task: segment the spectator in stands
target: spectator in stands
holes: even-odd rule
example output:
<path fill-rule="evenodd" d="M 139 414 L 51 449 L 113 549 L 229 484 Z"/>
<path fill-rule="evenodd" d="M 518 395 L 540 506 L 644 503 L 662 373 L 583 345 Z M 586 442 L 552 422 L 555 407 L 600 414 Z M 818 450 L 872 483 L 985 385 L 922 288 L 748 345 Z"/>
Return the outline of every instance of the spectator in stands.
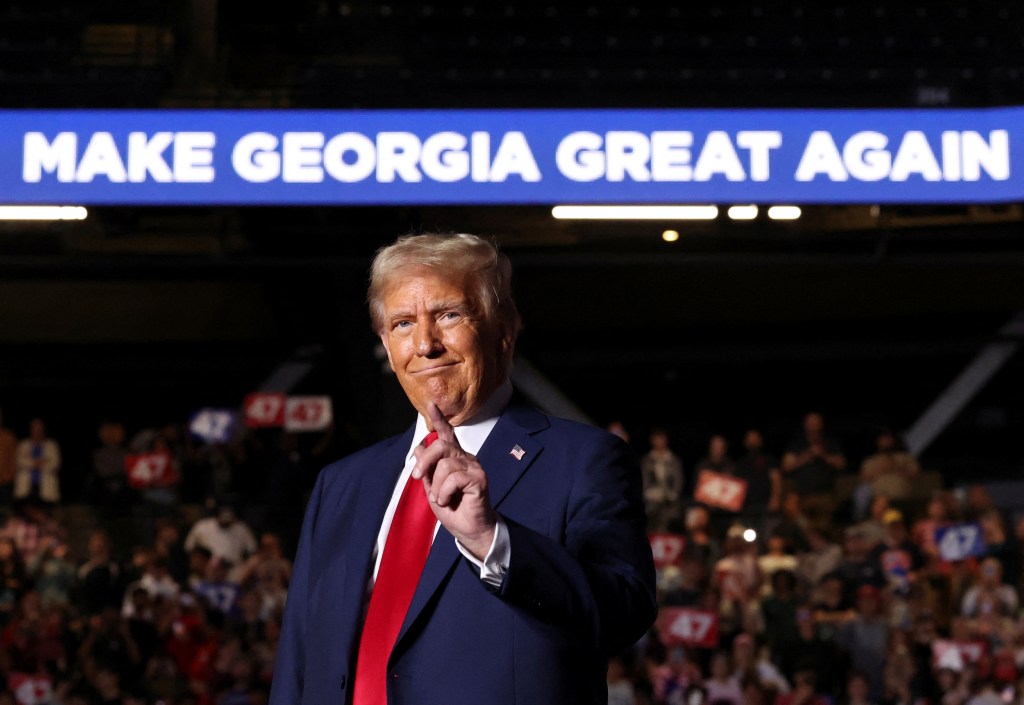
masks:
<path fill-rule="evenodd" d="M 887 702 L 902 703 L 911 703 L 911 681 L 914 675 L 915 667 L 908 640 L 908 635 L 906 631 L 894 628 L 890 630 L 885 667 L 883 674 L 884 691 L 884 698 Z"/>
<path fill-rule="evenodd" d="M 120 608 L 123 588 L 121 567 L 112 558 L 112 549 L 109 536 L 105 530 L 96 530 L 90 535 L 87 546 L 88 558 L 78 569 L 78 579 L 76 585 L 76 605 L 87 615 L 96 615 L 109 607 Z"/>
<path fill-rule="evenodd" d="M 155 558 L 165 562 L 172 577 L 181 585 L 186 585 L 189 572 L 189 557 L 184 548 L 180 529 L 175 521 L 169 518 L 164 518 L 157 521 L 156 526 L 156 535 L 153 546 Z"/>
<path fill-rule="evenodd" d="M 754 544 L 746 541 L 743 536 L 744 530 L 742 526 L 732 526 L 727 533 L 725 555 L 715 564 L 712 579 L 712 586 L 717 590 L 720 597 L 719 609 L 723 631 L 740 631 L 746 626 L 748 618 L 759 612 L 759 604 L 757 600 L 760 588 L 761 578 Z"/>
<path fill-rule="evenodd" d="M 1005 701 L 997 691 L 994 683 L 991 679 L 985 678 L 978 678 L 971 689 L 971 696 L 966 700 L 966 705 L 1005 705 Z"/>
<path fill-rule="evenodd" d="M 693 506 L 686 511 L 684 557 L 705 569 L 716 564 L 721 554 L 721 550 L 718 543 L 709 531 L 710 518 L 706 508 L 699 506 Z M 702 585 L 705 584 L 708 576 L 704 575 L 701 580 Z"/>
<path fill-rule="evenodd" d="M 725 437 L 721 435 L 714 435 L 709 440 L 708 450 L 706 455 L 699 460 L 695 467 L 694 477 L 699 484 L 699 475 L 704 471 L 733 475 L 736 468 L 734 463 L 728 454 L 728 443 Z M 738 513 L 714 506 L 710 511 L 713 530 L 720 534 L 725 528 L 736 520 Z"/>
<path fill-rule="evenodd" d="M 710 666 L 710 675 L 703 683 L 708 703 L 719 703 L 723 705 L 743 705 L 743 695 L 738 678 L 733 674 L 731 661 L 729 653 L 725 651 L 717 651 L 712 656 Z"/>
<path fill-rule="evenodd" d="M 965 593 L 961 605 L 961 614 L 976 621 L 975 630 L 990 634 L 996 630 L 1002 620 L 1016 615 L 1019 604 L 1019 598 L 1015 588 L 1002 582 L 1002 566 L 996 558 L 987 558 L 982 562 L 976 582 Z"/>
<path fill-rule="evenodd" d="M 13 432 L 4 426 L 2 410 L 0 410 L 0 508 L 5 508 L 9 506 L 13 498 L 13 490 L 17 467 L 17 439 Z"/>
<path fill-rule="evenodd" d="M 607 676 L 608 692 L 608 705 L 636 705 L 633 683 L 627 676 L 625 667 L 620 657 L 614 657 L 609 660 Z"/>
<path fill-rule="evenodd" d="M 963 512 L 968 520 L 979 520 L 983 514 L 989 511 L 998 509 L 989 491 L 984 485 L 974 484 L 967 488 L 964 498 Z"/>
<path fill-rule="evenodd" d="M 771 535 L 768 539 L 768 549 L 758 560 L 758 564 L 761 575 L 765 583 L 764 595 L 771 594 L 771 578 L 777 571 L 789 571 L 795 575 L 798 565 L 797 557 L 789 551 L 785 537 L 776 533 Z"/>
<path fill-rule="evenodd" d="M 16 505 L 16 513 L 5 522 L 0 534 L 13 540 L 22 559 L 28 564 L 34 562 L 43 548 L 43 544 L 48 537 L 63 538 L 65 533 L 62 527 L 57 524 L 48 514 L 46 510 L 35 500 L 26 500 Z"/>
<path fill-rule="evenodd" d="M 152 601 L 160 600 L 173 601 L 177 600 L 180 591 L 180 587 L 169 574 L 166 562 L 153 556 L 149 550 L 149 559 L 141 576 L 127 587 L 125 591 L 125 598 L 121 613 L 126 617 L 134 617 L 135 599 L 134 593 L 138 589 L 143 589 Z"/>
<path fill-rule="evenodd" d="M 890 430 L 884 429 L 877 435 L 875 452 L 863 460 L 860 470 L 860 484 L 856 489 L 854 495 L 854 515 L 856 520 L 862 520 L 866 515 L 872 496 L 883 494 L 900 506 L 913 495 L 912 480 L 921 472 L 916 458 L 904 449 L 902 444 Z"/>
<path fill-rule="evenodd" d="M 290 561 L 284 557 L 280 544 L 279 538 L 271 532 L 265 532 L 260 536 L 259 549 L 243 565 L 239 575 L 239 582 L 246 583 L 251 580 L 254 584 L 260 585 L 265 583 L 286 585 L 290 582 L 292 566 Z"/>
<path fill-rule="evenodd" d="M 771 705 L 775 700 L 777 696 L 774 691 L 762 685 L 754 676 L 748 674 L 739 678 L 744 699 L 742 704 L 747 705 Z"/>
<path fill-rule="evenodd" d="M 789 694 L 780 695 L 776 701 L 776 705 L 827 705 L 828 701 L 821 695 L 817 688 L 817 674 L 811 668 L 803 668 L 794 674 L 794 684 L 793 689 Z"/>
<path fill-rule="evenodd" d="M 173 659 L 182 675 L 188 680 L 190 690 L 201 699 L 207 691 L 209 679 L 212 675 L 212 664 L 219 647 L 219 633 L 210 623 L 203 605 L 192 594 L 186 593 L 180 597 L 180 612 L 176 617 L 165 641 L 166 649 Z"/>
<path fill-rule="evenodd" d="M 1019 571 L 1019 548 L 1014 535 L 1007 530 L 1005 520 L 1002 513 L 993 508 L 982 512 L 978 518 L 981 527 L 986 549 L 986 555 L 999 561 L 1004 582 L 1015 585 Z"/>
<path fill-rule="evenodd" d="M 870 697 L 877 702 L 884 694 L 883 676 L 889 642 L 889 628 L 881 607 L 881 593 L 874 585 L 862 584 L 857 590 L 856 617 L 841 626 L 836 636 L 837 643 L 845 649 L 850 656 L 852 666 L 868 675 L 870 682 Z"/>
<path fill-rule="evenodd" d="M 844 534 L 845 542 L 843 559 L 838 570 L 844 585 L 844 598 L 852 604 L 860 592 L 860 588 L 866 586 L 880 589 L 886 586 L 887 582 L 878 560 L 878 554 L 873 551 L 877 544 L 871 541 L 869 533 L 863 525 L 856 525 L 845 530 Z"/>
<path fill-rule="evenodd" d="M 713 435 L 709 441 L 707 454 L 699 460 L 696 466 L 696 472 L 698 473 L 703 470 L 727 474 L 734 475 L 737 467 L 728 454 L 728 441 L 723 435 Z"/>
<path fill-rule="evenodd" d="M 118 513 L 124 510 L 127 502 L 126 463 L 128 452 L 125 446 L 126 432 L 123 424 L 115 421 L 105 420 L 101 423 L 98 433 L 101 446 L 93 451 L 92 464 L 89 493 L 95 502 L 113 512 Z"/>
<path fill-rule="evenodd" d="M 771 533 L 776 534 L 784 538 L 788 546 L 797 553 L 801 553 L 809 549 L 806 534 L 812 523 L 804 512 L 802 498 L 794 492 L 788 492 L 783 495 L 781 512 L 771 529 Z"/>
<path fill-rule="evenodd" d="M 189 570 L 186 585 L 189 589 L 194 590 L 198 584 L 208 579 L 212 562 L 212 554 L 208 548 L 198 545 L 189 552 Z"/>
<path fill-rule="evenodd" d="M 846 459 L 838 443 L 825 433 L 824 419 L 821 414 L 813 412 L 805 416 L 802 434 L 791 443 L 782 461 L 782 472 L 793 491 L 801 497 L 803 508 L 812 519 L 830 520 L 836 505 L 834 494 L 836 476 L 846 469 Z"/>
<path fill-rule="evenodd" d="M 262 614 L 269 614 L 283 607 L 291 577 L 292 564 L 283 555 L 278 537 L 274 533 L 267 532 L 260 537 L 260 549 L 243 564 L 235 577 L 238 583 L 253 591 L 259 597 Z"/>
<path fill-rule="evenodd" d="M 755 527 L 760 533 L 765 531 L 767 514 L 778 512 L 781 506 L 782 488 L 782 478 L 777 459 L 765 451 L 763 437 L 759 430 L 751 429 L 745 433 L 743 443 L 746 454 L 736 463 L 735 472 L 737 477 L 747 482 L 747 491 L 743 511 L 744 521 Z"/>
<path fill-rule="evenodd" d="M 812 598 L 813 619 L 816 626 L 816 634 L 828 640 L 833 639 L 838 628 L 843 624 L 851 620 L 855 615 L 852 602 L 844 591 L 844 583 L 841 575 L 837 572 L 824 575 L 815 588 Z"/>
<path fill-rule="evenodd" d="M 838 693 L 848 660 L 834 640 L 835 625 L 821 625 L 816 619 L 815 612 L 806 606 L 798 609 L 796 613 L 797 638 L 790 648 L 790 652 L 782 655 L 787 667 L 794 669 L 789 675 L 793 676 L 801 670 L 808 669 L 813 670 L 817 675 L 817 689 L 822 693 L 835 697 Z"/>
<path fill-rule="evenodd" d="M 732 652 L 734 667 L 734 676 L 740 680 L 748 675 L 753 675 L 761 687 L 772 690 L 777 693 L 787 693 L 790 689 L 789 684 L 775 664 L 758 653 L 755 640 L 751 634 L 745 632 L 736 636 L 732 645 Z"/>
<path fill-rule="evenodd" d="M 914 615 L 912 627 L 912 648 L 915 664 L 915 677 L 913 685 L 913 692 L 919 697 L 925 698 L 928 702 L 937 703 L 941 701 L 941 694 L 939 690 L 937 680 L 934 676 L 934 654 L 933 645 L 939 637 L 934 613 L 931 609 L 922 607 Z"/>
<path fill-rule="evenodd" d="M 42 550 L 34 561 L 28 564 L 28 572 L 39 595 L 41 604 L 44 609 L 52 607 L 66 608 L 70 603 L 70 597 L 76 574 L 75 567 L 68 555 L 68 545 L 64 540 L 52 535 L 44 538 L 41 545 Z"/>
<path fill-rule="evenodd" d="M 97 678 L 102 670 L 108 670 L 118 675 L 122 681 L 130 681 L 143 672 L 145 665 L 142 661 L 142 654 L 132 636 L 126 621 L 121 619 L 119 609 L 113 606 L 106 606 L 98 613 L 89 618 L 86 635 L 79 648 L 78 655 L 85 674 L 95 686 Z"/>
<path fill-rule="evenodd" d="M 936 531 L 952 524 L 952 502 L 947 493 L 940 493 L 929 500 L 926 506 L 925 515 L 914 524 L 911 534 L 911 538 L 920 549 L 931 572 L 949 573 L 948 566 L 943 566 L 936 540 Z"/>
<path fill-rule="evenodd" d="M 18 599 L 27 587 L 27 576 L 24 564 L 12 539 L 0 536 L 0 625 L 8 624 L 16 608 Z"/>
<path fill-rule="evenodd" d="M 937 670 L 936 677 L 939 686 L 938 690 L 941 698 L 939 701 L 940 705 L 964 705 L 970 696 L 970 684 L 972 673 L 960 664 L 959 668 L 944 667 Z"/>
<path fill-rule="evenodd" d="M 805 585 L 812 588 L 818 585 L 825 576 L 837 570 L 842 560 L 842 550 L 838 544 L 831 540 L 828 529 L 817 525 L 810 525 L 805 532 L 809 548 L 798 556 L 797 574 Z"/>
<path fill-rule="evenodd" d="M 251 529 L 237 517 L 234 509 L 230 504 L 223 502 L 217 505 L 215 515 L 198 520 L 193 526 L 186 537 L 184 547 L 187 552 L 200 545 L 208 549 L 215 560 L 229 562 L 233 565 L 239 565 L 256 550 L 257 544 Z"/>
<path fill-rule="evenodd" d="M 890 586 L 896 594 L 906 595 L 909 591 L 910 585 L 916 581 L 925 564 L 923 555 L 918 547 L 910 538 L 904 522 L 903 514 L 899 510 L 890 509 L 882 517 L 884 528 L 884 539 L 872 550 L 886 577 Z"/>
<path fill-rule="evenodd" d="M 19 600 L 17 609 L 14 613 L 13 618 L 0 635 L 0 640 L 9 670 L 25 673 L 54 673 L 67 670 L 67 662 L 60 625 L 43 613 L 37 592 L 30 589 L 25 591 Z"/>
<path fill-rule="evenodd" d="M 876 705 L 877 701 L 870 699 L 870 682 L 866 675 L 862 672 L 856 670 L 851 672 L 847 679 L 845 705 Z"/>
<path fill-rule="evenodd" d="M 671 450 L 667 433 L 664 429 L 656 428 L 650 432 L 650 450 L 641 460 L 644 498 L 649 527 L 653 530 L 664 530 L 674 517 L 678 516 L 679 504 L 684 482 L 683 465 L 678 456 Z"/>
<path fill-rule="evenodd" d="M 796 592 L 797 582 L 794 573 L 788 570 L 778 570 L 771 577 L 771 594 L 761 600 L 761 610 L 766 642 L 772 653 L 774 662 L 780 666 L 785 674 L 794 674 L 796 664 L 793 659 L 794 649 L 799 640 L 797 624 L 797 612 L 803 602 Z"/>
<path fill-rule="evenodd" d="M 276 659 L 277 647 L 280 636 L 281 622 L 279 616 L 268 616 L 263 623 L 263 633 L 261 639 L 253 643 L 252 650 L 254 657 L 258 663 L 260 678 L 262 682 L 268 685 L 271 683 L 274 666 Z"/>
<path fill-rule="evenodd" d="M 32 418 L 29 427 L 29 437 L 19 443 L 17 449 L 17 469 L 14 490 L 15 499 L 35 498 L 47 503 L 57 503 L 60 499 L 60 486 L 59 473 L 61 465 L 61 455 L 59 445 L 52 439 L 47 437 L 45 423 L 39 418 Z"/>

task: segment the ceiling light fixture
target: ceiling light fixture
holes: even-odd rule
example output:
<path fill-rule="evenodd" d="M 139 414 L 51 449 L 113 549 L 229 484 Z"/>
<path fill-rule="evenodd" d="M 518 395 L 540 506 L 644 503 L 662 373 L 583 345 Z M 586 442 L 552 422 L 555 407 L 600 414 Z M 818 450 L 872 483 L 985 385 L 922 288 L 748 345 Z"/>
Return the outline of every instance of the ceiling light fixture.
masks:
<path fill-rule="evenodd" d="M 0 206 L 0 220 L 11 221 L 39 221 L 82 220 L 86 219 L 88 212 L 85 207 L 77 206 Z"/>
<path fill-rule="evenodd" d="M 557 219 L 612 220 L 712 220 L 718 216 L 718 206 L 710 205 L 650 206 L 646 205 L 632 206 L 606 205 L 559 205 L 552 208 L 552 216 Z"/>
<path fill-rule="evenodd" d="M 801 218 L 801 209 L 797 206 L 773 206 L 768 209 L 768 217 L 774 220 L 795 220 Z"/>
<path fill-rule="evenodd" d="M 734 220 L 752 220 L 756 218 L 758 214 L 758 207 L 755 205 L 734 205 L 729 207 L 727 213 L 729 217 Z"/>

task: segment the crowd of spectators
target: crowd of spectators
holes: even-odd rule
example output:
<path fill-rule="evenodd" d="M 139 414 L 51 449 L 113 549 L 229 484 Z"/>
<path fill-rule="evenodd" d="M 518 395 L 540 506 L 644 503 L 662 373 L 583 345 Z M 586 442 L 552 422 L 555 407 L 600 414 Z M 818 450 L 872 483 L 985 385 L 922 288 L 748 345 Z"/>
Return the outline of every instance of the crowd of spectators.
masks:
<path fill-rule="evenodd" d="M 673 451 L 667 431 L 654 428 L 640 458 L 649 526 L 658 564 L 660 619 L 638 645 L 611 660 L 608 675 L 610 705 L 912 705 L 987 705 L 1019 701 L 1024 680 L 1024 620 L 1020 616 L 1024 523 L 1002 513 L 981 486 L 921 496 L 915 484 L 922 470 L 891 431 L 879 432 L 876 451 L 854 464 L 817 414 L 809 414 L 790 445 L 773 455 L 757 428 L 744 433 L 735 455 L 725 435 L 712 436 L 702 457 L 691 465 Z M 301 439 L 287 432 L 245 433 L 229 444 L 198 443 L 175 424 L 128 433 L 122 422 L 102 421 L 84 494 L 85 521 L 61 501 L 60 448 L 37 418 L 21 440 L 0 419 L 0 705 L 259 705 L 267 699 L 291 568 L 289 560 L 305 494 L 317 469 L 332 457 L 329 434 Z M 697 488 L 703 476 L 730 478 L 744 487 L 740 505 L 710 500 Z M 164 456 L 168 463 L 129 473 L 139 457 Z M 840 480 L 856 476 L 856 485 L 845 499 L 836 492 Z"/>
<path fill-rule="evenodd" d="M 912 705 L 989 705 L 1024 702 L 1024 619 L 1019 609 L 1024 521 L 1000 511 L 982 486 L 920 494 L 920 466 L 888 429 L 878 433 L 876 450 L 854 465 L 819 413 L 810 413 L 791 444 L 776 456 L 765 450 L 761 432 L 753 428 L 742 436 L 742 455 L 731 457 L 727 437 L 712 436 L 705 456 L 689 469 L 673 451 L 664 429 L 651 432 L 649 451 L 641 456 L 650 531 L 658 565 L 660 616 L 654 629 L 630 651 L 614 659 L 608 673 L 609 701 L 615 705 Z M 741 506 L 701 493 L 708 478 L 723 478 L 746 491 Z M 846 498 L 837 489 L 844 477 L 852 490 Z"/>
<path fill-rule="evenodd" d="M 69 505 L 61 496 L 61 456 L 59 444 L 48 436 L 42 420 L 32 419 L 22 440 L 0 419 L 0 667 L 0 705 L 258 705 L 267 701 L 291 567 L 289 559 L 306 492 L 330 443 L 330 432 L 301 440 L 286 431 L 244 432 L 224 444 L 200 443 L 174 424 L 142 429 L 130 437 L 122 422 L 103 420 L 80 501 Z"/>

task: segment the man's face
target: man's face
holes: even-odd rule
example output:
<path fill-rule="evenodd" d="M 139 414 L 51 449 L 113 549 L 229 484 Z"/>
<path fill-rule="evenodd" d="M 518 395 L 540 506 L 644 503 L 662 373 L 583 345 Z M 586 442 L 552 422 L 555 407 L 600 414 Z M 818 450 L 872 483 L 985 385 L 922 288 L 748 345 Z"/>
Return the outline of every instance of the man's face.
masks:
<path fill-rule="evenodd" d="M 498 326 L 484 320 L 476 302 L 472 300 L 467 281 L 457 276 L 453 278 L 426 267 L 410 267 L 401 270 L 383 296 L 384 324 L 381 338 L 393 370 L 410 401 L 421 415 L 428 418 L 427 405 L 433 401 L 453 425 L 458 425 L 474 415 L 503 381 L 504 369 L 502 362 L 510 349 L 511 337 L 502 335 Z"/>

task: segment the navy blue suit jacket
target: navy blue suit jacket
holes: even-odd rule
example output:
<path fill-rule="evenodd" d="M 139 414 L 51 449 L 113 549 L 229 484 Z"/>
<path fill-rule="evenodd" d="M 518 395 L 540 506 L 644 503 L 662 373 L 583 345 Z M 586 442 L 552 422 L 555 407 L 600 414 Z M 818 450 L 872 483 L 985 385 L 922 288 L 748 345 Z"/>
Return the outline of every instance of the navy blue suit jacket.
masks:
<path fill-rule="evenodd" d="M 389 704 L 394 705 L 604 705 L 607 701 L 605 674 L 607 656 L 629 647 L 656 618 L 653 563 L 646 535 L 638 470 L 620 439 L 592 427 L 548 416 L 532 408 L 512 404 L 500 418 L 477 456 L 488 476 L 490 499 L 509 527 L 511 562 L 500 588 L 491 590 L 480 580 L 477 569 L 459 553 L 452 536 L 440 527 L 389 662 Z M 383 516 L 412 440 L 412 428 L 407 433 L 375 445 L 325 468 L 318 477 L 305 517 L 288 598 L 270 702 L 274 705 L 340 705 L 350 701 L 366 588 L 372 569 L 372 552 Z M 509 452 L 517 445 L 526 452 L 519 461 Z"/>

